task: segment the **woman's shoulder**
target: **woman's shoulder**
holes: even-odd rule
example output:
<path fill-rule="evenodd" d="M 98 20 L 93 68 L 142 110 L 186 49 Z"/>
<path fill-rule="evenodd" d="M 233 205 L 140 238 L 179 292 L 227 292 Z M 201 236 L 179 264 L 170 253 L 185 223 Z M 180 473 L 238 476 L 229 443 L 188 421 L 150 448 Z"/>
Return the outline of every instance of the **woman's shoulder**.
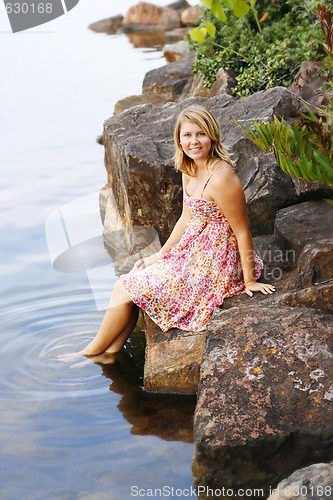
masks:
<path fill-rule="evenodd" d="M 218 186 L 222 184 L 223 185 L 231 180 L 233 180 L 237 182 L 238 178 L 238 177 L 234 169 L 230 164 L 225 161 L 221 160 L 216 165 L 213 171 L 212 172 L 210 182 L 212 185 L 216 185 Z"/>

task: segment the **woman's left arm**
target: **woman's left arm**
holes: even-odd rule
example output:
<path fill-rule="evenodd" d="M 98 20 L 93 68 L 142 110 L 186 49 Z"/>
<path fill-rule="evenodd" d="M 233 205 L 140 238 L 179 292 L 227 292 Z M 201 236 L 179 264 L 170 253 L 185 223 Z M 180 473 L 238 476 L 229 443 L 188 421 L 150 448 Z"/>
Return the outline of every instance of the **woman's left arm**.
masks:
<path fill-rule="evenodd" d="M 213 174 L 209 186 L 209 193 L 217 204 L 226 217 L 230 225 L 237 240 L 239 250 L 245 285 L 244 293 L 252 296 L 254 292 L 259 291 L 265 294 L 270 294 L 274 292 L 275 288 L 273 285 L 261 283 L 256 281 L 253 254 L 254 250 L 247 212 L 246 203 L 244 192 L 238 176 L 229 168 L 224 168 Z"/>

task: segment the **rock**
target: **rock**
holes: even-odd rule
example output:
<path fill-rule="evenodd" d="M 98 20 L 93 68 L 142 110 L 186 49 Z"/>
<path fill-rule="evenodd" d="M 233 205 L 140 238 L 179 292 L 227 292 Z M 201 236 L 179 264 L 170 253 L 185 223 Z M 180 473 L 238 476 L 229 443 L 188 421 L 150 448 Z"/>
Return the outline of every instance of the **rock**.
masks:
<path fill-rule="evenodd" d="M 188 56 L 190 53 L 189 47 L 189 43 L 185 40 L 181 40 L 177 42 L 172 44 L 168 44 L 164 46 L 163 50 L 163 54 L 168 63 L 173 62 L 174 62 Z"/>
<path fill-rule="evenodd" d="M 184 89 L 190 80 L 192 80 L 191 72 L 192 64 L 194 58 L 193 54 L 183 59 L 150 71 L 145 76 L 142 88 L 142 94 L 144 97 L 151 96 L 157 96 L 165 100 L 165 102 L 175 101 L 181 98 L 184 92 Z"/>
<path fill-rule="evenodd" d="M 294 500 L 321 500 L 328 499 L 333 497 L 333 462 L 328 463 L 318 463 L 296 471 L 289 477 L 281 482 L 268 498 L 268 500 L 290 500 L 291 498 Z"/>
<path fill-rule="evenodd" d="M 283 306 L 312 308 L 327 313 L 333 314 L 333 282 L 322 285 L 314 286 L 295 291 L 289 292 L 282 294 L 277 294 L 273 301 L 277 305 Z"/>
<path fill-rule="evenodd" d="M 209 88 L 204 85 L 202 77 L 200 75 L 196 74 L 197 75 L 194 75 L 188 97 L 208 97 L 210 90 Z"/>
<path fill-rule="evenodd" d="M 177 11 L 181 12 L 190 7 L 190 4 L 185 0 L 175 0 L 177 1 L 173 2 L 166 7 L 168 7 Z"/>
<path fill-rule="evenodd" d="M 277 212 L 275 223 L 275 233 L 277 238 L 277 242 L 281 249 L 290 251 L 294 253 L 294 261 L 298 259 L 305 245 L 322 240 L 322 239 L 329 240 L 324 244 L 329 246 L 326 250 L 322 249 L 320 253 L 331 254 L 329 268 L 329 270 L 324 272 L 326 277 L 332 268 L 331 266 L 332 254 L 332 227 L 331 223 L 333 214 L 333 205 L 328 203 L 323 200 L 313 200 L 282 209 Z"/>
<path fill-rule="evenodd" d="M 333 282 L 333 237 L 330 239 L 326 239 L 318 240 L 313 243 L 308 243 L 303 249 L 299 259 L 297 267 L 298 267 L 299 285 L 303 288 L 314 285 L 317 285 L 331 281 Z"/>
<path fill-rule="evenodd" d="M 196 333 L 187 332 L 174 328 L 165 333 L 145 314 L 146 326 L 146 350 L 144 370 L 144 387 L 146 391 L 183 394 L 196 394 L 199 381 L 199 377 L 200 365 L 206 341 L 206 332 Z"/>
<path fill-rule="evenodd" d="M 251 227 L 253 235 L 272 233 L 276 211 L 298 201 L 291 179 L 278 168 L 273 156 L 260 150 L 248 139 L 242 136 L 240 127 L 234 123 L 234 118 L 242 125 L 249 123 L 254 119 L 263 120 L 271 119 L 274 114 L 287 115 L 290 110 L 290 96 L 286 89 L 277 87 L 238 101 L 231 96 L 222 94 L 211 99 L 199 98 L 190 98 L 178 103 L 169 103 L 159 108 L 155 108 L 150 105 L 137 106 L 107 120 L 104 125 L 103 140 L 106 153 L 105 157 L 108 176 L 108 186 L 113 188 L 119 212 L 125 225 L 147 225 L 156 228 L 163 242 L 168 237 L 180 214 L 182 203 L 181 176 L 174 171 L 172 158 L 174 153 L 173 132 L 175 121 L 181 109 L 195 103 L 203 105 L 212 111 L 220 125 L 222 141 L 231 152 L 237 164 L 240 179 L 243 183 L 247 200 Z M 186 71 L 179 68 L 184 68 L 184 63 L 189 68 L 190 62 L 185 59 L 167 65 L 161 69 L 159 80 L 160 84 L 156 82 L 156 73 L 149 72 L 144 84 L 144 97 L 159 95 L 162 88 L 164 98 L 177 99 L 186 86 Z M 169 80 L 173 74 L 178 74 L 178 80 L 173 84 Z"/>
<path fill-rule="evenodd" d="M 299 71 L 295 77 L 294 81 L 289 88 L 292 94 L 292 100 L 294 108 L 294 114 L 298 115 L 308 110 L 303 105 L 301 99 L 315 106 L 327 105 L 327 97 L 322 89 L 325 82 L 323 78 L 322 71 L 323 61 L 310 60 L 302 63 Z"/>
<path fill-rule="evenodd" d="M 333 433 L 332 338 L 333 316 L 319 313 L 313 309 L 289 308 L 277 308 L 252 305 L 242 309 L 232 308 L 226 311 L 216 311 L 207 328 L 207 345 L 203 356 L 194 425 L 195 453 L 193 464 L 194 484 L 214 488 L 264 488 L 266 499 L 269 493 L 269 486 L 273 486 L 291 471 L 307 464 L 315 451 L 317 459 L 325 461 L 330 456 Z"/>
<path fill-rule="evenodd" d="M 236 83 L 235 79 L 236 75 L 235 71 L 231 69 L 220 68 L 217 72 L 215 81 L 209 90 L 208 97 L 210 98 L 220 94 L 224 94 L 224 93 L 232 95 L 232 89 Z"/>
<path fill-rule="evenodd" d="M 181 15 L 181 21 L 183 25 L 191 27 L 195 26 L 195 25 L 199 19 L 203 12 L 201 8 L 197 6 L 191 6 L 184 10 Z"/>
<path fill-rule="evenodd" d="M 118 15 L 113 17 L 101 20 L 94 23 L 92 23 L 87 27 L 90 29 L 96 32 L 102 32 L 110 34 L 115 34 L 122 27 L 123 23 L 124 16 L 120 15 Z"/>
<path fill-rule="evenodd" d="M 133 95 L 120 100 L 115 104 L 114 111 L 114 115 L 120 114 L 127 109 L 140 105 L 145 104 L 151 104 L 152 106 L 159 107 L 165 104 L 165 99 L 160 97 L 156 95 L 151 96 Z"/>
<path fill-rule="evenodd" d="M 123 31 L 138 31 L 149 30 L 162 31 L 169 30 L 180 27 L 180 16 L 179 12 L 172 8 L 168 7 L 161 7 L 145 2 L 139 2 L 136 6 L 130 7 L 125 16 L 123 22 Z"/>
<path fill-rule="evenodd" d="M 318 182 L 311 182 L 296 178 L 293 177 L 292 180 L 295 190 L 296 194 L 301 197 L 304 201 L 315 198 L 327 198 L 332 197 L 333 193 L 333 189 L 329 186 Z"/>

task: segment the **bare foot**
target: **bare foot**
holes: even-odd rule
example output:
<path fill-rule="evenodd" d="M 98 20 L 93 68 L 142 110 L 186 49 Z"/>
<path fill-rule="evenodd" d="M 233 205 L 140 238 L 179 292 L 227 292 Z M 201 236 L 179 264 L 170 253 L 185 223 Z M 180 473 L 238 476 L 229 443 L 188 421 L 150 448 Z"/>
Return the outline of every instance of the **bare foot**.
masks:
<path fill-rule="evenodd" d="M 70 368 L 78 368 L 83 367 L 87 365 L 91 362 L 99 364 L 110 365 L 115 364 L 116 362 L 116 354 L 118 353 L 109 353 L 105 352 L 98 355 L 86 355 L 86 359 L 82 361 L 70 365 Z"/>
<path fill-rule="evenodd" d="M 58 356 L 58 360 L 65 363 L 69 363 L 81 358 L 82 356 L 81 352 L 77 352 L 73 353 L 68 353 L 62 354 Z"/>
<path fill-rule="evenodd" d="M 99 354 L 95 355 L 91 355 L 85 354 L 84 350 L 79 352 L 63 354 L 58 356 L 58 360 L 62 362 L 69 363 L 75 362 L 69 367 L 73 368 L 77 368 L 82 367 L 87 365 L 91 362 L 96 363 L 106 364 L 110 365 L 116 363 L 116 358 L 117 352 L 106 352 Z M 84 357 L 87 359 L 80 359 Z"/>

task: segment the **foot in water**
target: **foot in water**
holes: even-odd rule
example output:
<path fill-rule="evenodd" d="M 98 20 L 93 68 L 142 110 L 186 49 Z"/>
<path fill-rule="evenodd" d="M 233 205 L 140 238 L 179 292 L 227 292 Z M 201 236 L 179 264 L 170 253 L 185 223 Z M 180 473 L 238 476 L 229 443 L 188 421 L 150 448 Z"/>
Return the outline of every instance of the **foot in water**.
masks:
<path fill-rule="evenodd" d="M 86 355 L 81 352 L 74 353 L 70 353 L 64 354 L 58 356 L 59 361 L 67 363 L 73 363 L 69 368 L 77 368 L 85 366 L 89 364 L 90 362 L 110 365 L 116 363 L 116 357 L 117 353 L 106 352 L 96 355 Z M 82 360 L 82 356 L 83 357 L 87 358 Z"/>

